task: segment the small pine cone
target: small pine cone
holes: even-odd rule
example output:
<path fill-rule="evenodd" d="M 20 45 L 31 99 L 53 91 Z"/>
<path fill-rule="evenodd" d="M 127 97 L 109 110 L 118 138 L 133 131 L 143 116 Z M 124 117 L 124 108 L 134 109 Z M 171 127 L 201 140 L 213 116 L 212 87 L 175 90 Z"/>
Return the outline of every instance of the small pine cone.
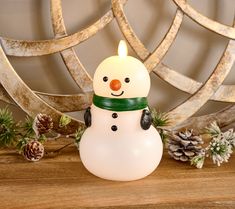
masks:
<path fill-rule="evenodd" d="M 186 130 L 185 132 L 181 132 L 173 133 L 170 138 L 169 136 L 168 145 L 168 151 L 169 155 L 175 159 L 175 160 L 179 160 L 185 162 L 190 160 L 195 156 L 202 152 L 202 150 L 203 148 L 199 145 L 204 143 L 201 137 L 193 133 L 193 130 Z"/>
<path fill-rule="evenodd" d="M 27 160 L 32 161 L 37 161 L 41 159 L 43 157 L 44 153 L 44 146 L 39 142 L 35 140 L 31 141 L 24 146 L 23 151 L 23 155 Z"/>
<path fill-rule="evenodd" d="M 39 135 L 44 134 L 50 131 L 53 127 L 53 122 L 51 117 L 45 114 L 43 114 L 40 113 L 35 117 L 33 125 L 34 132 L 35 130 L 36 135 Z"/>

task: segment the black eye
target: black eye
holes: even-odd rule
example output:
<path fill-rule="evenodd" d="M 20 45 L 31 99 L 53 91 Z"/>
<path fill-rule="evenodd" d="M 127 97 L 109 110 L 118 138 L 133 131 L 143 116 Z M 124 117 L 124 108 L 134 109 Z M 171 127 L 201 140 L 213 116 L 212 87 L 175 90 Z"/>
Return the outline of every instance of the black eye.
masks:
<path fill-rule="evenodd" d="M 104 78 L 103 76 L 103 81 L 106 82 L 108 81 L 108 77 L 106 75 Z"/>
<path fill-rule="evenodd" d="M 125 78 L 125 82 L 128 83 L 130 82 L 130 80 L 127 76 L 127 78 Z"/>

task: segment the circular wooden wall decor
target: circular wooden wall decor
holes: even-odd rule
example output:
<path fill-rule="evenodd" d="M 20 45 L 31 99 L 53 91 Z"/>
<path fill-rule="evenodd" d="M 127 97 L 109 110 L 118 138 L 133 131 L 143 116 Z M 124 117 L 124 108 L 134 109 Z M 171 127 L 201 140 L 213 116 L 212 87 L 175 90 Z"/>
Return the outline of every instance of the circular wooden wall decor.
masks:
<path fill-rule="evenodd" d="M 223 126 L 225 126 L 235 121 L 235 106 L 231 105 L 223 110 L 212 114 L 196 117 L 191 117 L 209 100 L 221 101 L 231 103 L 235 103 L 235 85 L 224 85 L 222 84 L 232 67 L 235 59 L 235 28 L 232 26 L 228 26 L 212 20 L 206 17 L 197 11 L 184 0 L 173 0 L 178 7 L 170 28 L 160 43 L 153 52 L 149 52 L 133 30 L 125 14 L 124 9 L 127 0 L 112 0 L 110 10 L 93 24 L 82 30 L 70 35 L 67 34 L 62 13 L 61 0 L 51 0 L 50 8 L 52 24 L 55 38 L 48 40 L 15 40 L 4 37 L 0 37 L 0 100 L 4 101 L 11 104 L 17 105 L 28 114 L 33 117 L 39 112 L 48 114 L 52 116 L 55 126 L 56 131 L 63 132 L 58 125 L 60 117 L 66 112 L 78 111 L 86 109 L 91 103 L 92 99 L 92 79 L 74 51 L 73 47 L 88 39 L 100 31 L 114 19 L 117 21 L 120 30 L 140 60 L 142 60 L 149 71 L 174 87 L 191 95 L 188 99 L 168 112 L 171 123 L 167 128 L 172 130 L 184 127 L 191 127 L 199 130 L 214 120 Z M 191 19 L 205 28 L 223 36 L 230 40 L 223 54 L 214 70 L 205 83 L 201 83 L 177 72 L 166 65 L 162 61 L 175 39 L 181 26 L 184 15 L 188 15 Z M 31 90 L 17 74 L 8 60 L 7 56 L 14 56 L 23 57 L 49 55 L 47 54 L 60 53 L 66 67 L 72 78 L 83 93 L 71 95 L 51 94 Z M 66 131 L 68 134 L 74 131 L 80 126 L 84 126 L 84 122 L 73 118 Z"/>

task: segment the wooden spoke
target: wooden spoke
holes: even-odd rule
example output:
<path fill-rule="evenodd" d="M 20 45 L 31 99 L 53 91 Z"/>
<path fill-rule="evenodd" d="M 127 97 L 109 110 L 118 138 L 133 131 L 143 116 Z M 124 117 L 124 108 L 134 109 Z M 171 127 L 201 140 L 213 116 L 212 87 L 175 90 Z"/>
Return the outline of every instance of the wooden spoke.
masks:
<path fill-rule="evenodd" d="M 130 45 L 137 54 L 142 60 L 145 60 L 150 54 L 143 44 L 139 39 L 131 27 L 124 13 L 123 6 L 120 0 L 112 0 L 112 8 L 117 21 L 121 31 Z"/>
<path fill-rule="evenodd" d="M 193 129 L 198 132 L 201 133 L 205 132 L 205 127 L 206 127 L 213 122 L 216 121 L 220 127 L 225 127 L 235 122 L 235 105 L 233 105 L 228 107 L 227 107 L 222 110 L 219 111 L 214 113 L 201 116 L 193 117 L 191 117 L 186 120 L 182 123 L 178 125 L 171 128 L 171 130 L 176 130 L 188 128 L 186 129 Z"/>
<path fill-rule="evenodd" d="M 154 73 L 166 82 L 180 90 L 190 94 L 194 94 L 202 87 L 203 83 L 201 83 L 186 76 L 181 74 L 167 66 L 167 65 L 161 63 L 154 69 L 153 73 Z M 229 102 L 234 103 L 235 101 L 235 85 L 221 85 L 215 93 L 210 99 L 212 100 L 225 102 Z"/>
<path fill-rule="evenodd" d="M 178 7 L 188 16 L 194 21 L 198 23 L 204 27 L 214 32 L 231 39 L 235 39 L 235 28 L 231 27 L 233 26 L 228 26 L 217 22 L 212 20 L 205 16 L 200 13 L 193 8 L 184 0 L 173 0 Z"/>
<path fill-rule="evenodd" d="M 176 36 L 181 25 L 183 18 L 183 13 L 179 10 L 177 10 L 177 11 L 171 26 L 166 35 L 160 44 L 156 48 L 153 53 L 151 53 L 146 49 L 144 45 L 137 36 L 130 25 L 124 12 L 123 7 L 120 1 L 121 0 L 112 0 L 112 5 L 114 14 L 116 18 L 121 31 L 130 45 L 139 57 L 144 63 L 149 71 L 150 72 L 156 67 L 163 58 L 169 49 L 175 39 Z"/>
<path fill-rule="evenodd" d="M 83 92 L 87 92 L 92 91 L 93 88 L 92 83 L 92 79 L 85 69 L 81 62 L 80 61 L 73 48 L 70 48 L 65 50 L 60 52 L 60 53 L 67 68 L 70 74 L 76 83 L 82 90 Z M 51 5 L 51 17 L 54 33 L 56 38 L 60 38 L 66 36 L 67 36 L 66 28 L 65 27 L 62 12 L 61 0 L 52 0 L 50 1 Z"/>
<path fill-rule="evenodd" d="M 104 28 L 107 24 L 111 22 L 114 17 L 113 14 L 112 10 L 111 10 L 107 12 L 107 13 L 94 23 L 88 27 L 74 34 L 64 37 L 56 39 L 46 40 L 18 40 L 2 37 L 0 37 L 0 41 L 2 45 L 4 51 L 6 55 L 15 56 L 40 56 L 54 53 L 59 52 L 72 47 L 86 40 L 94 35 L 99 31 Z M 125 4 L 127 0 L 122 0 L 121 4 Z"/>
<path fill-rule="evenodd" d="M 101 29 L 112 20 L 112 12 L 108 12 L 107 14 L 95 23 L 87 28 L 72 35 L 65 37 L 57 39 L 47 40 L 37 40 L 33 41 L 29 40 L 16 40 L 8 38 L 0 37 L 0 39 L 2 43 L 3 48 L 6 54 L 12 56 L 40 56 L 54 53 L 65 50 L 78 44 L 84 41 L 90 37 L 96 34 L 97 31 Z"/>
<path fill-rule="evenodd" d="M 71 112 L 84 110 L 90 106 L 92 102 L 93 94 L 94 93 L 86 93 L 70 95 L 52 94 L 45 93 L 39 92 L 35 92 L 37 95 L 51 106 L 56 109 L 62 112 Z"/>
<path fill-rule="evenodd" d="M 28 114 L 33 117 L 40 112 L 45 113 L 49 115 L 53 118 L 54 125 L 54 129 L 60 133 L 67 132 L 65 133 L 70 133 L 75 131 L 79 126 L 84 126 L 84 123 L 75 119 L 72 119 L 71 124 L 70 122 L 66 128 L 67 129 L 59 127 L 59 121 L 62 115 L 63 114 L 50 106 L 35 94 L 21 79 L 17 74 L 9 62 L 2 49 L 1 47 L 0 50 L 0 81 L 2 85 L 13 99 L 20 107 L 23 110 Z"/>
<path fill-rule="evenodd" d="M 153 70 L 162 60 L 166 54 L 170 47 L 174 41 L 177 35 L 183 19 L 183 13 L 179 10 L 177 10 L 176 14 L 170 28 L 169 29 L 163 40 L 161 42 L 156 48 L 152 54 L 144 61 L 144 63 L 149 72 L 153 71 Z"/>
<path fill-rule="evenodd" d="M 0 85 L 0 100 L 7 103 L 12 105 L 16 105 L 16 104 L 11 98 L 3 87 L 3 86 Z"/>
<path fill-rule="evenodd" d="M 56 109 L 62 112 L 71 112 L 84 110 L 91 105 L 93 96 L 93 93 L 85 93 L 68 95 L 56 94 L 52 94 L 41 92 L 35 91 L 33 92 L 51 106 Z M 8 94 L 2 85 L 0 85 L 0 100 L 9 104 L 16 105 L 14 101 Z"/>
<path fill-rule="evenodd" d="M 198 91 L 188 99 L 180 105 L 174 108 L 173 110 L 169 111 L 169 115 L 171 123 L 171 126 L 175 126 L 175 125 L 179 124 L 191 116 L 196 112 L 209 100 L 219 87 L 222 83 L 228 74 L 232 67 L 234 62 L 235 54 L 233 53 L 235 45 L 235 41 L 230 41 L 226 49 L 217 66 L 209 78 L 204 85 L 202 85 Z"/>

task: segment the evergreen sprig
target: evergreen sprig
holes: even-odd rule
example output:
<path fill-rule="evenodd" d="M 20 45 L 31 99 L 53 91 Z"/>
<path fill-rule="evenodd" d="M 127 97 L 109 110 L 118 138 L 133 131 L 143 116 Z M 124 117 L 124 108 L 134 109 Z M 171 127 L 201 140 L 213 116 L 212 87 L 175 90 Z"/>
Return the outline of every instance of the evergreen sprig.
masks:
<path fill-rule="evenodd" d="M 206 149 L 207 152 L 209 157 L 213 160 L 213 163 L 218 165 L 219 166 L 224 162 L 228 162 L 229 159 L 233 151 L 232 152 L 232 147 L 229 141 L 222 137 L 222 135 L 218 135 L 217 137 L 213 137 L 209 145 Z"/>
<path fill-rule="evenodd" d="M 197 168 L 202 168 L 204 164 L 205 159 L 206 155 L 205 157 L 205 152 L 204 151 L 200 153 L 194 157 L 190 160 L 191 164 L 192 165 L 196 167 Z"/>
<path fill-rule="evenodd" d="M 209 127 L 206 127 L 206 133 L 210 135 L 211 139 L 209 145 L 205 148 L 203 153 L 200 153 L 200 155 L 196 156 L 191 160 L 191 164 L 197 167 L 198 168 L 202 168 L 204 163 L 205 158 L 208 157 L 212 159 L 213 163 L 219 166 L 223 163 L 228 161 L 230 157 L 233 152 L 233 150 L 235 143 L 235 134 L 232 128 L 224 132 L 222 132 L 222 131 L 216 122 L 212 122 Z"/>
<path fill-rule="evenodd" d="M 151 112 L 152 120 L 153 120 L 152 122 L 153 126 L 157 129 L 161 137 L 163 143 L 166 144 L 167 138 L 166 129 L 165 131 L 163 127 L 168 125 L 169 123 L 169 119 L 167 113 L 163 112 L 158 111 L 160 110 L 152 109 Z"/>
<path fill-rule="evenodd" d="M 210 126 L 205 128 L 206 132 L 207 133 L 213 137 L 216 137 L 221 134 L 221 130 L 217 124 L 216 121 L 213 122 L 209 125 Z"/>
<path fill-rule="evenodd" d="M 28 116 L 26 116 L 24 123 L 22 127 L 24 129 L 26 133 L 25 133 L 27 137 L 34 136 L 35 136 L 35 132 L 33 128 L 33 122 L 34 122 L 33 118 L 32 118 Z"/>
<path fill-rule="evenodd" d="M 151 109 L 152 120 L 153 118 L 153 123 L 154 127 L 158 128 L 164 126 L 168 125 L 169 121 L 169 119 L 167 113 L 163 112 L 158 111 L 160 110 L 153 109 L 152 111 Z"/>
<path fill-rule="evenodd" d="M 59 123 L 59 127 L 62 127 L 60 128 L 65 127 L 66 129 L 66 127 L 71 121 L 72 120 L 71 117 L 70 117 L 66 115 L 62 115 L 60 118 Z"/>
<path fill-rule="evenodd" d="M 16 129 L 14 120 L 12 114 L 8 109 L 7 107 L 3 109 L 0 109 L 0 146 L 4 146 L 4 147 L 8 146 L 13 145 L 16 133 Z"/>
<path fill-rule="evenodd" d="M 8 107 L 4 107 L 6 108 L 0 109 L 0 122 L 1 126 L 2 124 L 6 126 L 6 127 L 10 126 L 14 124 L 14 120 L 12 114 L 8 109 Z"/>
<path fill-rule="evenodd" d="M 35 138 L 36 135 L 33 129 L 33 119 L 31 117 L 27 116 L 26 117 L 23 123 L 20 121 L 17 126 L 16 143 L 15 145 L 17 149 L 21 152 L 21 151 L 26 144 L 31 140 Z"/>
<path fill-rule="evenodd" d="M 86 129 L 85 127 L 80 127 L 76 130 L 75 135 L 75 143 L 78 148 L 79 148 L 79 144 L 82 136 L 84 132 Z"/>
<path fill-rule="evenodd" d="M 85 128 L 83 127 L 78 128 L 76 132 L 72 134 L 68 135 L 64 135 L 58 134 L 54 137 L 50 137 L 50 134 L 55 134 L 52 129 L 53 129 L 53 123 L 52 118 L 48 115 L 39 113 L 33 118 L 26 116 L 24 121 L 15 122 L 11 112 L 7 108 L 0 109 L 0 147 L 4 147 L 9 146 L 15 147 L 21 154 L 25 147 L 25 146 L 33 140 L 40 142 L 38 143 L 42 143 L 49 139 L 54 139 L 67 137 L 74 138 L 75 143 L 79 148 L 79 144 L 81 137 L 85 130 Z M 59 126 L 65 128 L 71 122 L 71 118 L 66 115 L 62 115 L 59 121 Z M 68 145 L 58 149 L 61 150 L 68 146 Z"/>

